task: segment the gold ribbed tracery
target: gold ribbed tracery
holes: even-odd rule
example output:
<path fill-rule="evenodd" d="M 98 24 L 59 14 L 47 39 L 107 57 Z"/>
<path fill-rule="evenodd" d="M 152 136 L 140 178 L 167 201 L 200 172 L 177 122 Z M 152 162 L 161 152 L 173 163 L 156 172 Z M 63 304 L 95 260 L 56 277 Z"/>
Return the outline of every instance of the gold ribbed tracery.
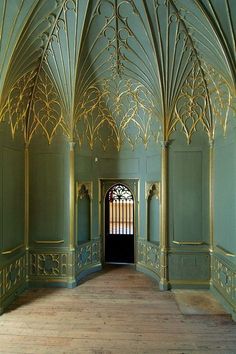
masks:
<path fill-rule="evenodd" d="M 123 144 L 129 144 L 133 149 L 138 144 L 142 144 L 146 147 L 161 135 L 160 139 L 166 141 L 170 139 L 172 133 L 180 127 L 189 143 L 195 131 L 203 128 L 212 141 L 217 125 L 221 126 L 225 135 L 230 117 L 235 116 L 235 69 L 236 65 L 235 42 L 235 27 L 233 23 L 233 7 L 229 1 L 222 3 L 225 22 L 219 17 L 215 17 L 217 9 L 211 1 L 211 6 L 204 5 L 201 0 L 187 2 L 182 0 L 152 0 L 148 1 L 126 0 L 98 0 L 91 2 L 84 2 L 77 0 L 52 0 L 48 6 L 41 0 L 36 2 L 34 7 L 17 0 L 18 8 L 12 15 L 12 28 L 9 27 L 8 11 L 9 1 L 5 0 L 1 4 L 2 15 L 0 28 L 1 48 L 0 54 L 3 59 L 0 63 L 1 77 L 0 87 L 1 91 L 0 120 L 9 122 L 13 138 L 17 131 L 23 132 L 26 142 L 30 142 L 36 132 L 42 133 L 50 144 L 56 134 L 65 134 L 70 141 L 78 141 L 81 146 L 85 143 L 92 149 L 99 144 L 105 149 L 110 142 L 119 150 Z M 4 37 L 5 32 L 9 34 L 9 43 L 5 44 Z M 202 29 L 197 25 L 202 21 Z M 21 32 L 17 34 L 17 27 Z"/>

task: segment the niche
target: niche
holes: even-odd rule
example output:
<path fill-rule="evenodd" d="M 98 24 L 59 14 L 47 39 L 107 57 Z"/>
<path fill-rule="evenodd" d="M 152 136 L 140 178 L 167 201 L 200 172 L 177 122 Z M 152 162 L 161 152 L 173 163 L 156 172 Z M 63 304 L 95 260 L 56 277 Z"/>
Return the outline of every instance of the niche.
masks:
<path fill-rule="evenodd" d="M 152 243 L 159 244 L 160 240 L 160 182 L 149 182 L 147 183 L 146 184 L 146 191 L 147 211 L 146 215 L 147 219 L 147 240 Z"/>
<path fill-rule="evenodd" d="M 92 209 L 92 182 L 84 182 L 80 183 L 77 183 L 77 197 L 76 220 L 76 225 L 77 243 L 79 244 L 88 242 L 91 240 L 91 236 L 92 230 L 91 231 Z"/>

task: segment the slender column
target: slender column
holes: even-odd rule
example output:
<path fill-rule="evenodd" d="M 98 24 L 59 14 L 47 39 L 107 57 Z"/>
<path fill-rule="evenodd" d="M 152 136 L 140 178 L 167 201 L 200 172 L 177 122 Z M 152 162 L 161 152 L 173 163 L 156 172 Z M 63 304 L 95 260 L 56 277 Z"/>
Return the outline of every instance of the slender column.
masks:
<path fill-rule="evenodd" d="M 168 142 L 164 141 L 162 145 L 162 166 L 161 189 L 161 226 L 160 249 L 160 282 L 159 284 L 160 290 L 168 290 L 168 256 L 167 252 L 168 246 Z"/>
<path fill-rule="evenodd" d="M 69 156 L 70 162 L 70 175 L 69 184 L 70 182 L 69 191 L 70 211 L 70 239 L 69 246 L 70 244 L 70 249 L 73 250 L 75 249 L 75 178 L 74 173 L 75 175 L 74 160 L 74 149 L 75 143 L 73 142 L 69 142 L 70 150 Z"/>
<path fill-rule="evenodd" d="M 24 242 L 26 250 L 28 250 L 29 246 L 29 145 L 27 142 L 25 145 L 24 155 L 25 171 L 25 195 L 25 214 L 24 233 Z"/>
<path fill-rule="evenodd" d="M 212 258 L 214 250 L 214 229 L 213 231 L 214 225 L 214 208 L 214 189 L 213 185 L 214 173 L 214 141 L 210 139 L 209 150 L 209 243 L 210 261 L 211 275 L 212 273 Z M 212 280 L 210 280 L 210 283 L 212 283 Z"/>
<path fill-rule="evenodd" d="M 213 252 L 214 245 L 213 232 L 213 207 L 214 203 L 213 196 L 213 180 L 214 168 L 213 164 L 214 154 L 214 144 L 213 140 L 210 141 L 209 152 L 209 217 L 210 223 L 209 227 L 210 235 L 210 243 L 209 241 L 210 247 L 210 252 Z"/>

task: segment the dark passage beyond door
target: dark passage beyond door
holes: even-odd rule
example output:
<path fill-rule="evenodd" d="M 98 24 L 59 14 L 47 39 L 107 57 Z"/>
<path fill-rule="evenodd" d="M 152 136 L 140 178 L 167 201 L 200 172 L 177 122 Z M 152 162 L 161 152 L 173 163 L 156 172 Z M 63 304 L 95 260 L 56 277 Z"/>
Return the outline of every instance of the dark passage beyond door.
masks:
<path fill-rule="evenodd" d="M 134 201 L 133 196 L 128 188 L 124 185 L 120 184 L 115 184 L 107 193 L 105 203 L 105 262 L 124 263 L 134 263 Z"/>

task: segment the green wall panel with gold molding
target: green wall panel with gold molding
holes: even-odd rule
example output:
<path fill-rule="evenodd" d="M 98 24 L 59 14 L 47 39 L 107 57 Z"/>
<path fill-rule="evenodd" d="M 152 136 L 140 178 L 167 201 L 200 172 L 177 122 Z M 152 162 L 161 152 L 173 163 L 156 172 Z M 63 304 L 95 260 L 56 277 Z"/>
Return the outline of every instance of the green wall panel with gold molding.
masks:
<path fill-rule="evenodd" d="M 204 135 L 200 133 L 194 137 L 190 145 L 185 144 L 181 136 L 177 131 L 169 147 L 169 230 L 168 272 L 169 283 L 171 287 L 209 287 L 210 283 L 209 230 L 209 152 L 208 141 Z"/>
<path fill-rule="evenodd" d="M 24 193 L 24 180 L 25 176 L 24 161 L 24 142 L 21 136 L 17 135 L 13 141 L 9 131 L 9 127 L 5 124 L 1 124 L 0 127 L 0 313 L 15 299 L 16 295 L 26 288 L 26 282 L 27 266 L 25 248 L 24 219 L 25 212 Z"/>
<path fill-rule="evenodd" d="M 212 281 L 211 283 L 213 291 L 221 302 L 236 320 L 236 240 L 235 236 L 236 232 L 236 220 L 235 216 L 236 210 L 236 186 L 235 182 L 236 178 L 236 129 L 232 128 L 225 137 L 220 134 L 217 134 L 214 146 L 214 157 L 213 161 L 214 181 L 213 189 L 214 201 L 214 212 L 213 216 L 214 228 L 214 239 L 212 263 Z"/>

